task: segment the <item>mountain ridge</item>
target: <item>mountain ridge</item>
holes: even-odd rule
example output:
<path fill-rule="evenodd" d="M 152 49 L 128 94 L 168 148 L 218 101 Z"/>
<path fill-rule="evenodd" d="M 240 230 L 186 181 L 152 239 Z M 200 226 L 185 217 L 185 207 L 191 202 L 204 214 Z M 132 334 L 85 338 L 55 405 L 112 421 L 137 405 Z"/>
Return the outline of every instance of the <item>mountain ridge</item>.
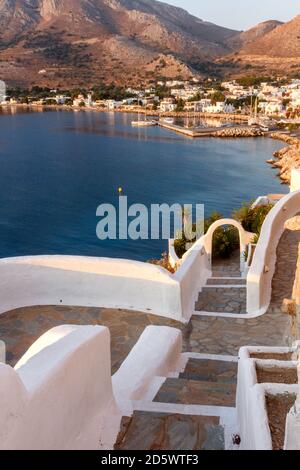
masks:
<path fill-rule="evenodd" d="M 246 70 L 248 74 L 255 73 L 277 75 L 296 75 L 300 73 L 300 15 L 298 15 L 290 21 L 278 25 L 274 24 L 267 28 L 265 33 L 252 38 L 252 40 L 240 44 L 240 48 L 232 55 L 226 56 L 219 61 L 232 62 L 232 66 L 241 72 Z"/>
<path fill-rule="evenodd" d="M 236 31 L 205 21 L 190 14 L 186 10 L 155 0 L 0 0 L 0 78 L 11 84 L 26 86 L 36 85 L 57 87 L 68 86 L 89 86 L 96 83 L 113 81 L 124 84 L 137 84 L 152 78 L 188 78 L 213 72 L 232 75 L 277 69 L 277 64 L 281 62 L 285 66 L 295 67 L 295 57 L 300 57 L 300 50 L 297 39 L 300 34 L 300 16 L 285 24 L 274 20 L 261 23 L 247 31 Z"/>
<path fill-rule="evenodd" d="M 63 80 L 71 84 L 91 83 L 97 79 L 106 80 L 111 77 L 117 80 L 126 76 L 132 81 L 145 78 L 152 73 L 174 77 L 180 75 L 186 77 L 192 73 L 188 68 L 191 63 L 211 60 L 230 51 L 226 41 L 238 32 L 202 20 L 191 15 L 183 9 L 152 0 L 0 0 L 0 72 L 3 78 L 25 82 L 57 83 Z M 80 72 L 80 76 L 76 78 L 76 72 Z M 38 74 L 42 69 L 46 72 Z M 22 68 L 25 73 L 19 73 Z"/>

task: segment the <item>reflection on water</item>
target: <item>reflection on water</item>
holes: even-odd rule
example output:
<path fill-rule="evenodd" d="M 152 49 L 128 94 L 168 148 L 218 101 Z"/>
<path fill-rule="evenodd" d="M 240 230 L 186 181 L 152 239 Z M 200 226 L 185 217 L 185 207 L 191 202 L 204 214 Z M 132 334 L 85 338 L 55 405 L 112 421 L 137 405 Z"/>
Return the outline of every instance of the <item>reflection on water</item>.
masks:
<path fill-rule="evenodd" d="M 123 113 L 101 113 L 85 112 L 83 116 L 82 112 L 75 114 L 75 120 L 76 126 L 67 126 L 59 130 L 62 132 L 68 132 L 89 134 L 93 134 L 110 137 L 117 137 L 142 141 L 171 142 L 185 141 L 182 137 L 175 134 L 169 133 L 168 135 L 156 134 L 153 132 L 153 128 L 146 127 L 134 128 L 131 125 L 132 120 L 136 119 L 135 115 Z"/>
<path fill-rule="evenodd" d="M 143 260 L 159 257 L 167 248 L 167 242 L 162 240 L 108 240 L 101 243 L 96 236 L 96 208 L 103 203 L 118 204 L 118 188 L 123 187 L 129 204 L 138 203 L 144 204 L 150 209 L 151 204 L 188 204 L 205 203 L 206 215 L 216 209 L 226 217 L 243 202 L 263 194 L 285 192 L 289 189 L 282 187 L 275 174 L 265 162 L 281 144 L 271 139 L 249 139 L 223 140 L 206 138 L 190 139 L 157 126 L 143 129 L 132 128 L 133 115 L 116 113 L 78 112 L 46 112 L 38 113 L 25 108 L 13 116 L 3 113 L 0 117 L 0 257 L 40 254 L 67 254 L 116 257 Z"/>
<path fill-rule="evenodd" d="M 0 106 L 0 115 L 14 115 L 18 113 L 19 114 L 32 113 L 36 111 L 26 106 L 16 106 L 10 105 L 12 106 Z"/>
<path fill-rule="evenodd" d="M 235 124 L 231 121 L 225 119 L 213 118 L 201 118 L 198 116 L 193 116 L 192 114 L 186 117 L 182 117 L 174 118 L 174 124 L 187 128 L 197 128 L 201 129 L 210 128 L 216 128 L 221 127 L 226 125 L 231 126 Z"/>
<path fill-rule="evenodd" d="M 149 135 L 147 132 L 147 128 L 143 128 L 136 130 L 136 128 L 132 131 L 123 131 L 114 127 L 106 127 L 102 125 L 104 124 L 99 124 L 99 127 L 93 125 L 92 127 L 66 127 L 60 131 L 65 132 L 74 132 L 80 134 L 80 133 L 93 134 L 112 137 L 118 137 L 137 140 L 147 141 L 149 140 L 159 142 L 166 142 L 183 141 L 184 139 L 174 136 L 161 136 Z"/>

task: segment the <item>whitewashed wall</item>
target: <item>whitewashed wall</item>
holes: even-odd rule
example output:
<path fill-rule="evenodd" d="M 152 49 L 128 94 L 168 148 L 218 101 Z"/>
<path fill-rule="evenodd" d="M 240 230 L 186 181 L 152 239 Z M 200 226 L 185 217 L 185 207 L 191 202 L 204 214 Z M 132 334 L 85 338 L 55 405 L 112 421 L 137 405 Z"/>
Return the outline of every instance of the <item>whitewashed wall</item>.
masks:
<path fill-rule="evenodd" d="M 87 306 L 110 308 L 119 308 L 155 314 L 183 322 L 188 321 L 193 312 L 196 292 L 205 284 L 208 275 L 206 254 L 201 244 L 197 243 L 186 255 L 179 270 L 173 275 L 163 268 L 154 265 L 134 261 L 104 258 L 64 256 L 37 256 L 0 259 L 0 313 L 23 307 L 37 305 L 54 305 Z"/>
<path fill-rule="evenodd" d="M 189 320 L 195 309 L 195 302 L 198 294 L 206 283 L 207 280 L 211 273 L 211 269 L 206 251 L 204 247 L 204 237 L 200 238 L 188 252 L 186 252 L 182 259 L 181 265 L 175 273 L 173 278 L 179 283 L 181 290 L 181 299 L 183 318 L 187 321 Z"/>
<path fill-rule="evenodd" d="M 269 213 L 264 222 L 261 233 L 254 255 L 252 263 L 247 276 L 247 312 L 253 314 L 261 314 L 265 313 L 269 305 L 271 298 L 271 293 L 272 281 L 275 270 L 276 262 L 276 252 L 279 241 L 285 229 L 285 222 L 300 212 L 300 189 L 287 195 L 280 200 Z"/>
<path fill-rule="evenodd" d="M 4 341 L 1 341 L 0 339 L 0 363 L 3 362 L 5 363 L 6 359 L 6 347 Z"/>
<path fill-rule="evenodd" d="M 108 329 L 100 326 L 73 326 L 55 327 L 37 340 L 14 368 L 0 363 L 0 395 L 1 399 L 0 416 L 0 449 L 49 449 L 53 450 L 60 449 L 108 449 L 112 447 L 119 429 L 121 414 L 116 405 L 112 390 L 110 358 L 110 335 Z"/>
<path fill-rule="evenodd" d="M 240 249 L 240 270 L 242 274 L 244 272 L 245 264 L 244 254 L 246 247 L 253 239 L 255 234 L 245 231 L 240 222 L 230 219 L 220 219 L 213 223 L 209 228 L 206 234 L 203 238 L 204 242 L 204 246 L 210 263 L 211 265 L 212 259 L 213 237 L 215 232 L 219 227 L 226 226 L 232 226 L 236 228 L 239 233 Z"/>
<path fill-rule="evenodd" d="M 28 350 L 14 368 L 0 362 L 0 450 L 82 450 L 113 449 L 119 430 L 122 416 L 130 416 L 133 411 L 134 401 L 143 399 L 161 378 L 177 371 L 181 363 L 182 337 L 181 331 L 170 327 L 148 326 L 117 372 L 111 377 L 110 340 L 109 330 L 101 326 L 92 326 L 64 325 L 50 330 L 39 338 Z"/>
<path fill-rule="evenodd" d="M 236 403 L 238 418 L 239 432 L 241 439 L 241 450 L 272 450 L 272 443 L 265 405 L 265 397 L 264 390 L 261 385 L 257 384 L 255 361 L 250 359 L 250 352 L 249 348 L 245 347 L 240 349 L 239 354 L 238 377 Z"/>
<path fill-rule="evenodd" d="M 239 350 L 239 358 L 237 393 L 236 403 L 238 418 L 239 432 L 241 439 L 241 443 L 240 450 L 272 450 L 272 440 L 266 404 L 266 394 L 276 395 L 280 395 L 288 393 L 296 393 L 299 385 L 268 383 L 258 383 L 256 369 L 256 364 L 267 367 L 291 368 L 295 367 L 295 363 L 291 361 L 280 361 L 272 359 L 265 360 L 251 358 L 251 353 L 259 352 L 262 353 L 287 353 L 293 351 L 289 348 L 283 348 L 257 347 L 244 347 Z M 300 440 L 295 436 L 291 436 L 290 445 Z M 296 423 L 292 422 L 292 427 Z"/>
<path fill-rule="evenodd" d="M 300 169 L 293 169 L 291 172 L 291 178 L 290 191 L 292 192 L 296 191 L 300 189 Z"/>
<path fill-rule="evenodd" d="M 114 395 L 119 406 L 125 415 L 131 414 L 133 410 L 132 401 L 143 399 L 151 386 L 151 383 L 155 377 L 166 377 L 169 373 L 177 370 L 181 358 L 182 346 L 182 334 L 180 330 L 164 326 L 159 326 L 151 325 L 146 328 L 139 339 L 126 358 L 119 369 L 112 377 Z"/>
<path fill-rule="evenodd" d="M 183 257 L 175 274 L 172 274 L 165 269 L 151 264 L 127 260 L 73 256 L 35 256 L 1 259 L 0 264 L 0 313 L 23 307 L 37 305 L 53 305 L 88 306 L 108 308 L 119 308 L 155 314 L 183 322 L 187 322 L 194 311 L 195 300 L 211 273 L 211 247 L 214 230 L 220 225 L 233 224 L 239 229 L 241 241 L 241 255 L 251 234 L 246 233 L 238 223 L 229 219 L 216 222 L 206 235 L 196 242 L 193 246 Z M 179 261 L 174 251 L 174 262 Z"/>
<path fill-rule="evenodd" d="M 121 308 L 166 316 L 180 321 L 182 317 L 182 308 L 180 298 L 180 285 L 169 272 L 162 268 L 154 265 L 127 260 L 64 256 L 35 256 L 29 257 L 10 258 L 0 260 L 0 313 L 20 307 L 36 305 L 65 305 Z"/>

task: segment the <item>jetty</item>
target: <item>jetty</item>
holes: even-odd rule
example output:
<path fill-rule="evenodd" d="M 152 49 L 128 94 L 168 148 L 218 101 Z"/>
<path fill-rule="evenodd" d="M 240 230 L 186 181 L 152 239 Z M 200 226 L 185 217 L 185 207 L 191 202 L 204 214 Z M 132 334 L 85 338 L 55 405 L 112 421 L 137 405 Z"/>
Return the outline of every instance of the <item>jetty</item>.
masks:
<path fill-rule="evenodd" d="M 254 137 L 263 136 L 267 133 L 260 130 L 247 125 L 234 126 L 230 126 L 226 125 L 218 127 L 194 128 L 186 128 L 178 125 L 167 123 L 163 121 L 159 121 L 158 125 L 163 128 L 186 136 L 191 138 L 204 137 Z"/>

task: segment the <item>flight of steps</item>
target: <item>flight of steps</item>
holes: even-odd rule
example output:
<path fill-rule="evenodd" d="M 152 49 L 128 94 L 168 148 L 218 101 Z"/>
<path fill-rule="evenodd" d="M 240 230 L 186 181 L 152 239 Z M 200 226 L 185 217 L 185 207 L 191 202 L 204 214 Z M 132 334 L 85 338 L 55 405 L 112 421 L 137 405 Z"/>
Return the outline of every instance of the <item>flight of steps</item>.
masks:
<path fill-rule="evenodd" d="M 198 312 L 211 313 L 221 313 L 244 314 L 246 313 L 246 280 L 240 277 L 240 273 L 237 272 L 229 273 L 229 277 L 220 276 L 220 275 L 225 273 L 214 272 L 212 277 L 207 281 L 206 286 L 202 288 L 195 306 L 195 310 Z M 236 274 L 236 276 L 232 276 L 232 274 Z M 219 273 L 219 276 L 214 275 Z"/>
<path fill-rule="evenodd" d="M 196 411 L 197 407 L 193 407 L 194 412 L 187 413 L 185 410 L 191 405 L 235 408 L 235 401 L 237 374 L 237 362 L 229 362 L 218 360 L 197 359 L 189 358 L 184 371 L 176 378 L 167 378 L 158 391 L 152 403 L 155 409 L 156 404 L 160 407 L 165 404 L 174 407 L 175 412 L 162 412 L 158 410 L 150 411 L 134 411 L 132 417 L 123 417 L 120 432 L 114 449 L 123 450 L 223 450 L 225 446 L 224 428 L 220 421 L 220 416 L 205 416 Z M 178 413 L 178 405 L 182 412 Z"/>

